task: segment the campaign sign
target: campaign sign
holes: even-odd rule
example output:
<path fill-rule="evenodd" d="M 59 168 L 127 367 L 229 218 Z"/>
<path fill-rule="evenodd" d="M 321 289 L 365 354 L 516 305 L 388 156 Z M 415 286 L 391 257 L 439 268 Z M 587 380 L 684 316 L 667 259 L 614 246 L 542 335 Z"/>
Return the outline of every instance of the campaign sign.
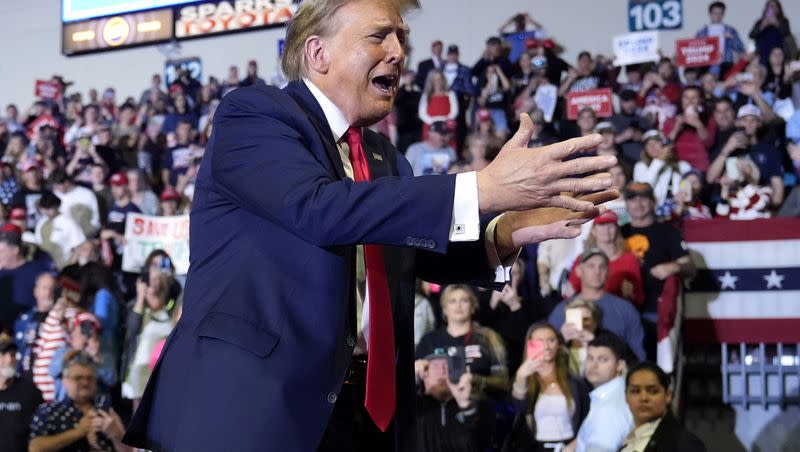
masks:
<path fill-rule="evenodd" d="M 692 39 L 684 39 L 676 41 L 676 62 L 679 67 L 697 67 L 712 66 L 721 63 L 720 43 L 718 35 L 712 37 L 704 37 Z"/>
<path fill-rule="evenodd" d="M 579 112 L 585 107 L 590 107 L 594 109 L 597 117 L 608 117 L 613 114 L 612 101 L 612 90 L 609 88 L 602 88 L 592 90 L 576 92 L 566 94 L 568 119 L 573 120 L 577 119 Z"/>

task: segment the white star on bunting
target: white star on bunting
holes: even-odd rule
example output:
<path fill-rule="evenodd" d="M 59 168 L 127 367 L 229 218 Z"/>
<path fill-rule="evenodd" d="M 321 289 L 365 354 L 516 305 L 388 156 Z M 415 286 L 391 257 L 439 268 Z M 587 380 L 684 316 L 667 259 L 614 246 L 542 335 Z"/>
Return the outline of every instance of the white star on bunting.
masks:
<path fill-rule="evenodd" d="M 721 284 L 721 290 L 727 289 L 736 290 L 736 282 L 740 279 L 736 276 L 734 276 L 727 270 L 724 275 L 718 277 Z"/>
<path fill-rule="evenodd" d="M 773 269 L 770 274 L 763 276 L 764 280 L 766 280 L 767 284 L 767 289 L 775 288 L 782 289 L 782 282 L 785 276 L 777 274 L 775 270 Z"/>

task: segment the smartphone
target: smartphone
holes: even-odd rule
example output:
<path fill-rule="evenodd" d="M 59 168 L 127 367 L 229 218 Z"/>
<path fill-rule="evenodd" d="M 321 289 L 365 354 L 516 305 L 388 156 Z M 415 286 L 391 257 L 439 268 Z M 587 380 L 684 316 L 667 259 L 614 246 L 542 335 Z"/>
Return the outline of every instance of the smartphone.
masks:
<path fill-rule="evenodd" d="M 545 348 L 545 343 L 540 340 L 529 339 L 526 344 L 526 359 L 535 359 L 540 358 L 544 354 Z"/>
<path fill-rule="evenodd" d="M 565 322 L 570 323 L 574 325 L 578 331 L 583 331 L 583 318 L 581 309 L 577 308 L 569 308 L 565 310 Z"/>
<path fill-rule="evenodd" d="M 462 346 L 453 346 L 448 348 L 447 353 L 447 364 L 448 378 L 452 384 L 458 383 L 461 377 L 466 371 L 466 365 L 465 348 Z"/>
<path fill-rule="evenodd" d="M 725 167 L 726 175 L 731 179 L 737 181 L 741 180 L 742 176 L 739 170 L 737 165 L 738 159 L 737 157 L 728 157 L 725 162 Z"/>

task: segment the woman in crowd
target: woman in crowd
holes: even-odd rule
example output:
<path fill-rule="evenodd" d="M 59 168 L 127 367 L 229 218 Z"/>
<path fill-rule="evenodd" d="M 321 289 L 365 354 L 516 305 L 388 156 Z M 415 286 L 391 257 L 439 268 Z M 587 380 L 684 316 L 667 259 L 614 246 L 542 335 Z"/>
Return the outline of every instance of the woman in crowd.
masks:
<path fill-rule="evenodd" d="M 621 452 L 704 452 L 706 449 L 703 443 L 694 435 L 684 429 L 671 413 L 669 409 L 673 394 L 670 385 L 669 377 L 659 366 L 650 362 L 641 362 L 633 367 L 626 376 L 626 400 L 633 416 L 635 429 L 626 437 Z"/>
<path fill-rule="evenodd" d="M 676 115 L 665 122 L 663 129 L 664 133 L 674 145 L 678 158 L 685 161 L 693 167 L 705 172 L 709 165 L 709 150 L 713 144 L 716 132 L 716 124 L 710 116 L 703 102 L 704 97 L 702 89 L 696 86 L 687 86 L 682 91 Z"/>
<path fill-rule="evenodd" d="M 756 41 L 756 48 L 762 65 L 769 66 L 770 54 L 773 48 L 781 48 L 785 50 L 790 50 L 790 54 L 797 51 L 791 32 L 788 19 L 785 17 L 781 3 L 777 0 L 768 0 L 765 4 L 761 17 L 757 19 L 752 28 L 749 37 Z"/>
<path fill-rule="evenodd" d="M 535 345 L 526 345 L 526 357 L 517 371 L 512 390 L 512 395 L 517 413 L 513 428 L 503 448 L 503 452 L 516 452 L 543 451 L 564 448 L 577 433 L 589 410 L 589 389 L 583 379 L 569 374 L 569 354 L 566 350 L 564 340 L 555 328 L 546 323 L 538 323 L 531 326 L 525 339 Z"/>
<path fill-rule="evenodd" d="M 674 198 L 678 194 L 682 175 L 692 169 L 689 163 L 679 159 L 674 146 L 666 144 L 664 137 L 658 130 L 650 130 L 643 135 L 644 146 L 641 160 L 634 165 L 633 181 L 650 184 L 654 191 L 657 213 L 660 213 L 659 209 L 665 210 L 665 214 L 658 216 L 671 217 L 672 209 L 668 207 L 674 204 Z"/>
<path fill-rule="evenodd" d="M 577 297 L 564 307 L 567 309 L 573 309 L 579 311 L 581 315 L 581 325 L 576 325 L 569 321 L 565 321 L 562 326 L 560 331 L 567 345 L 570 359 L 569 364 L 570 371 L 572 375 L 584 375 L 588 344 L 593 340 L 597 333 L 602 321 L 602 313 L 597 304 L 592 301 Z"/>
<path fill-rule="evenodd" d="M 603 251 L 609 259 L 608 276 L 605 285 L 605 291 L 626 299 L 640 307 L 644 300 L 643 282 L 638 258 L 631 252 L 626 250 L 624 240 L 619 227 L 617 214 L 610 210 L 595 219 L 583 249 L 590 249 L 596 247 Z M 576 271 L 580 258 L 579 256 L 574 263 L 568 280 L 575 294 L 581 292 L 581 281 Z"/>
<path fill-rule="evenodd" d="M 479 325 L 472 320 L 478 307 L 477 297 L 470 287 L 466 285 L 457 284 L 447 286 L 442 293 L 440 299 L 445 326 L 425 335 L 420 341 L 416 349 L 417 360 L 415 365 L 418 381 L 422 378 L 427 362 L 424 357 L 434 353 L 438 349 L 448 349 L 452 347 L 464 347 L 466 362 L 472 376 L 472 391 L 477 397 L 485 394 L 501 396 L 508 389 L 509 383 L 505 348 L 499 335 L 491 329 Z"/>
<path fill-rule="evenodd" d="M 425 84 L 425 88 L 420 99 L 418 110 L 418 116 L 423 123 L 422 140 L 427 138 L 429 128 L 434 122 L 454 120 L 457 118 L 459 110 L 458 101 L 455 94 L 447 85 L 447 81 L 441 70 L 437 69 L 433 69 L 429 73 Z"/>
<path fill-rule="evenodd" d="M 178 301 L 173 288 L 175 283 L 174 268 L 168 255 L 162 250 L 155 250 L 146 258 L 143 274 L 136 282 L 136 297 L 128 312 L 124 353 L 123 371 L 125 376 L 123 387 L 123 397 L 134 400 L 134 408 L 142 395 L 151 371 L 149 364 L 154 350 L 160 341 L 169 335 L 173 328 L 172 313 Z"/>
<path fill-rule="evenodd" d="M 79 304 L 81 308 L 94 314 L 100 323 L 100 349 L 103 356 L 108 356 L 115 362 L 107 364 L 115 366 L 118 365 L 116 353 L 120 333 L 119 326 L 121 297 L 118 292 L 111 271 L 98 262 L 88 262 L 81 268 L 80 293 Z"/>
<path fill-rule="evenodd" d="M 485 74 L 482 78 L 484 82 L 478 100 L 478 105 L 489 110 L 495 127 L 496 133 L 500 136 L 505 137 L 509 131 L 507 112 L 510 106 L 512 85 L 508 78 L 498 66 L 491 64 L 486 67 Z"/>
<path fill-rule="evenodd" d="M 786 64 L 787 60 L 784 49 L 780 47 L 775 47 L 770 51 L 769 58 L 769 65 L 766 66 L 767 71 L 765 80 L 761 87 L 763 94 L 770 97 L 769 101 L 773 102 L 779 99 L 783 99 L 791 97 L 792 93 L 791 74 Z"/>

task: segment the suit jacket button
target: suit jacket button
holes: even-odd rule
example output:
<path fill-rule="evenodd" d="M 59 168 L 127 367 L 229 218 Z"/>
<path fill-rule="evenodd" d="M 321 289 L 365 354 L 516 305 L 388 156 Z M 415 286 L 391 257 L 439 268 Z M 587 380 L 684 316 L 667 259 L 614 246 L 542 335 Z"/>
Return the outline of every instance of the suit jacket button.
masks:
<path fill-rule="evenodd" d="M 347 342 L 348 347 L 354 347 L 356 344 L 356 340 L 352 335 L 348 335 L 346 339 L 346 344 Z"/>
<path fill-rule="evenodd" d="M 337 400 L 337 394 L 332 392 L 327 395 L 327 400 L 329 404 L 335 404 Z"/>

